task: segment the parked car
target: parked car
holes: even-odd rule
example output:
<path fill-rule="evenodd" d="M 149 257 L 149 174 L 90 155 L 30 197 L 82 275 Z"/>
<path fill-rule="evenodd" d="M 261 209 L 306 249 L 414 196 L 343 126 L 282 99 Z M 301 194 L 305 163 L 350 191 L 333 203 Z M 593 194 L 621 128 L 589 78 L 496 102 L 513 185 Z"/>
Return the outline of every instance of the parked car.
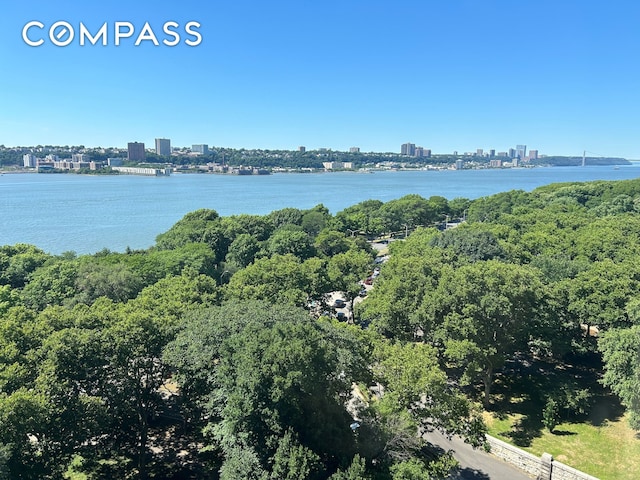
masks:
<path fill-rule="evenodd" d="M 346 306 L 346 302 L 342 299 L 338 298 L 336 298 L 333 304 L 333 308 L 343 308 Z"/>

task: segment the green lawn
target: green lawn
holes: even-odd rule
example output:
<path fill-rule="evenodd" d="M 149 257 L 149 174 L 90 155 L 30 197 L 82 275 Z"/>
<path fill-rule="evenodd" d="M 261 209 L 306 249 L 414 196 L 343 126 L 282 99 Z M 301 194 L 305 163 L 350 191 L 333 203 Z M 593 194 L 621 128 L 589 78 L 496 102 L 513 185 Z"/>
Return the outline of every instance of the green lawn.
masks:
<path fill-rule="evenodd" d="M 556 427 L 553 435 L 546 430 L 537 431 L 535 435 L 529 438 L 529 446 L 519 447 L 537 456 L 545 452 L 552 454 L 554 458 L 579 470 L 604 480 L 636 480 L 640 474 L 640 435 L 629 428 L 626 416 L 615 420 L 602 422 L 598 427 L 588 422 L 582 423 L 562 423 Z M 512 414 L 501 420 L 491 413 L 485 413 L 485 420 L 488 426 L 490 435 L 513 444 L 522 443 L 517 441 L 522 421 L 527 419 L 520 414 Z"/>

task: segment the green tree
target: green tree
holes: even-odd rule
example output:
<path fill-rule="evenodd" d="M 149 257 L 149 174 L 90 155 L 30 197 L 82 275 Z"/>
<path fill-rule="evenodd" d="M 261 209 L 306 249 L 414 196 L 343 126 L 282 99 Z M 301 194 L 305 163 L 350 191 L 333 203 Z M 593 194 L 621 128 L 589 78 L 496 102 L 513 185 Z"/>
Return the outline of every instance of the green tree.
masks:
<path fill-rule="evenodd" d="M 460 267 L 443 274 L 433 295 L 425 298 L 421 310 L 434 328 L 433 341 L 444 346 L 444 352 L 447 358 L 464 368 L 463 380 L 471 380 L 479 375 L 484 385 L 484 403 L 488 406 L 494 373 L 507 360 L 519 352 L 527 351 L 530 337 L 547 313 L 545 291 L 537 271 L 527 267 L 503 263 L 493 260 Z"/>
<path fill-rule="evenodd" d="M 551 434 L 560 421 L 560 417 L 559 406 L 556 400 L 552 398 L 549 398 L 546 403 L 542 412 L 542 420 L 544 425 Z"/>
<path fill-rule="evenodd" d="M 257 299 L 277 303 L 285 303 L 300 306 L 306 306 L 308 302 L 314 295 L 312 284 L 313 280 L 301 266 L 302 262 L 291 254 L 286 255 L 274 255 L 270 258 L 258 259 L 252 264 L 234 274 L 226 288 L 227 297 L 242 300 Z"/>
<path fill-rule="evenodd" d="M 42 310 L 48 305 L 60 305 L 74 296 L 77 292 L 75 285 L 78 273 L 78 267 L 76 262 L 72 261 L 58 261 L 58 262 L 38 268 L 32 275 L 31 279 L 22 291 L 22 299 L 25 305 L 36 310 Z"/>
<path fill-rule="evenodd" d="M 314 243 L 314 247 L 319 254 L 326 257 L 330 257 L 334 255 L 348 251 L 352 245 L 343 233 L 334 230 L 324 229 L 317 236 Z"/>
<path fill-rule="evenodd" d="M 343 405 L 351 389 L 351 381 L 363 374 L 363 355 L 357 341 L 329 325 L 312 322 L 303 310 L 246 301 L 243 305 L 228 305 L 205 312 L 193 318 L 167 349 L 164 357 L 176 368 L 176 376 L 184 392 L 201 399 L 196 402 L 202 406 L 206 433 L 222 450 L 225 458 L 223 469 L 231 468 L 229 462 L 237 464 L 235 452 L 255 452 L 260 470 L 271 471 L 273 475 L 293 475 L 305 471 L 314 472 L 319 458 L 324 463 L 323 471 L 354 453 L 353 436 L 349 426 L 352 421 Z M 273 472 L 274 465 L 279 473 Z"/>
<path fill-rule="evenodd" d="M 640 325 L 636 324 L 628 328 L 615 328 L 606 332 L 599 341 L 599 347 L 602 353 L 605 366 L 605 372 L 602 379 L 602 383 L 607 386 L 620 397 L 629 414 L 629 423 L 633 429 L 640 430 Z"/>
<path fill-rule="evenodd" d="M 282 255 L 291 254 L 296 256 L 301 259 L 305 259 L 313 256 L 314 252 L 311 240 L 306 232 L 286 228 L 278 230 L 270 237 L 267 243 L 267 249 L 271 255 Z"/>
<path fill-rule="evenodd" d="M 226 258 L 226 262 L 236 265 L 243 268 L 253 262 L 261 248 L 260 244 L 256 238 L 248 234 L 239 234 L 230 245 L 228 251 Z"/>

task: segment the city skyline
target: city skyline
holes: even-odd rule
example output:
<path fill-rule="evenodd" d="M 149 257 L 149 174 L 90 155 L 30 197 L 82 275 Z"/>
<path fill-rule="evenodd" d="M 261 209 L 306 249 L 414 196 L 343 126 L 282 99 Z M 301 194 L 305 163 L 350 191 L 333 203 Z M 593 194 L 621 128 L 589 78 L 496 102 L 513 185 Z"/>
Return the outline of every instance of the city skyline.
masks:
<path fill-rule="evenodd" d="M 97 6 L 34 0 L 5 5 L 0 23 L 0 57 L 6 67 L 0 83 L 0 145 L 126 145 L 133 135 L 150 145 L 168 131 L 173 145 L 191 145 L 196 140 L 231 148 L 293 150 L 298 145 L 347 151 L 356 144 L 364 152 L 395 152 L 407 139 L 434 152 L 506 150 L 517 139 L 536 146 L 537 151 L 577 157 L 585 150 L 596 155 L 640 159 L 640 144 L 635 140 L 640 93 L 634 84 L 640 65 L 633 61 L 640 49 L 640 37 L 633 21 L 640 13 L 640 6 L 628 1 L 617 2 L 614 8 L 595 1 L 475 2 L 459 0 L 443 3 L 402 0 L 392 5 L 378 0 L 308 4 L 285 0 L 268 4 L 252 1 L 203 3 L 190 0 L 179 2 L 143 0 L 134 4 L 118 0 Z M 81 23 L 95 33 L 102 24 L 128 20 L 139 29 L 147 21 L 160 33 L 166 21 L 201 23 L 202 43 L 191 48 L 183 40 L 176 47 L 156 46 L 148 42 L 136 47 L 131 40 L 120 45 L 79 45 L 77 40 L 66 47 L 26 45 L 21 36 L 23 25 L 36 19 L 48 27 L 61 19 L 76 27 Z M 513 18 L 527 19 L 526 27 L 513 25 Z"/>

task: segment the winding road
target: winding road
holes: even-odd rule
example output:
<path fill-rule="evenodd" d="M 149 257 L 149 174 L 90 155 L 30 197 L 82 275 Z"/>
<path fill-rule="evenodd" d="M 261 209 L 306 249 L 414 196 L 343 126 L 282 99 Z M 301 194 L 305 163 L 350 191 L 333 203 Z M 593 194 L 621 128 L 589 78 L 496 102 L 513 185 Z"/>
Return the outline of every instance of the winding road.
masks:
<path fill-rule="evenodd" d="M 433 445 L 440 448 L 445 451 L 453 450 L 453 455 L 460 464 L 460 468 L 448 478 L 452 480 L 531 480 L 531 477 L 520 470 L 497 458 L 479 449 L 474 449 L 469 445 L 464 443 L 460 438 L 455 436 L 450 439 L 439 432 L 435 431 L 424 434 L 424 438 Z"/>

